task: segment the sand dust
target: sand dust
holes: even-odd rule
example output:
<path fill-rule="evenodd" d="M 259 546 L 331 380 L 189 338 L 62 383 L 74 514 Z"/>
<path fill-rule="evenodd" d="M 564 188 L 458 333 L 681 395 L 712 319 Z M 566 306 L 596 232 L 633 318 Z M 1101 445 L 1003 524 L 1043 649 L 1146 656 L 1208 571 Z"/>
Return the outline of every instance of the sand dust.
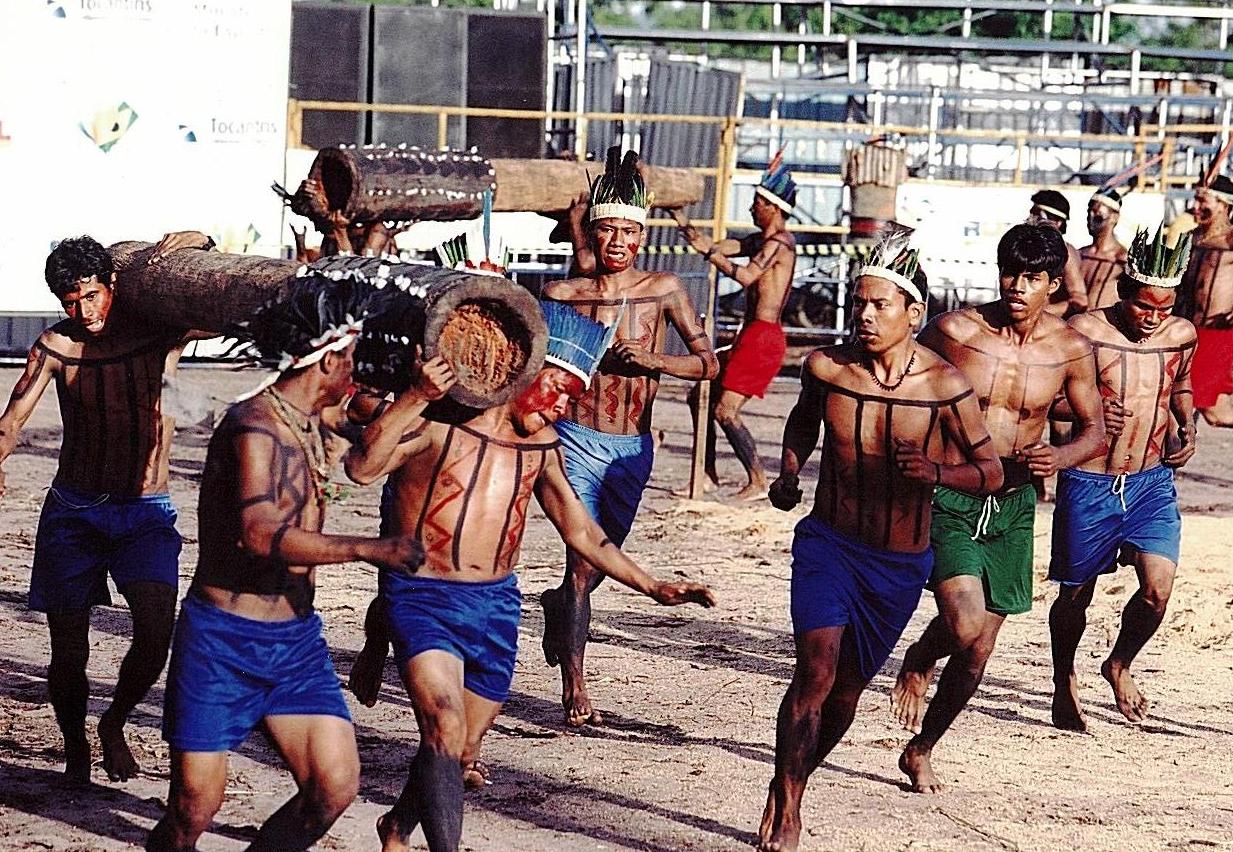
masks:
<path fill-rule="evenodd" d="M 467 797 L 463 846 L 473 850 L 744 849 L 753 841 L 773 763 L 773 719 L 793 665 L 787 599 L 791 530 L 803 510 L 787 515 L 762 504 L 678 501 L 668 495 L 686 480 L 688 430 L 682 384 L 667 384 L 656 421 L 667 433 L 647 500 L 626 549 L 660 575 L 697 577 L 713 585 L 721 603 L 715 610 L 663 609 L 607 582 L 595 596 L 594 639 L 586 659 L 594 700 L 610 722 L 604 729 L 573 731 L 563 725 L 557 673 L 542 664 L 538 594 L 558 581 L 563 549 L 542 515 L 533 517 L 523 552 L 524 624 L 513 696 L 488 737 L 484 756 L 494 784 Z M 1178 484 L 1186 519 L 1182 567 L 1165 625 L 1136 668 L 1153 708 L 1147 725 L 1125 724 L 1098 672 L 1135 579 L 1125 571 L 1100 584 L 1078 660 L 1091 735 L 1058 732 L 1049 723 L 1050 670 L 1046 617 L 1051 588 L 1040 581 L 1033 612 L 1009 620 L 981 691 L 935 753 L 935 766 L 950 791 L 934 798 L 907 793 L 894 763 L 908 736 L 893 726 L 887 700 L 904 642 L 867 692 L 848 736 L 814 777 L 805 801 L 803 848 L 817 850 L 1134 850 L 1233 848 L 1233 659 L 1228 650 L 1233 627 L 1233 436 L 1202 428 L 1199 455 Z M 127 783 L 109 783 L 97 765 L 93 790 L 67 795 L 57 788 L 60 742 L 44 689 L 48 643 L 44 619 L 24 606 L 38 510 L 56 465 L 60 419 L 48 393 L 5 469 L 9 481 L 0 523 L 0 849 L 113 850 L 139 845 L 159 815 L 167 789 L 167 750 L 159 735 L 161 680 L 132 719 L 130 739 L 146 774 Z M 375 820 L 398 794 L 417 737 L 410 708 L 389 665 L 381 697 L 373 710 L 351 702 L 364 769 L 360 796 L 318 848 L 376 849 Z M 239 850 L 294 788 L 290 778 L 259 732 L 232 759 L 227 798 L 201 850 Z M 364 608 L 376 585 L 372 568 L 351 564 L 320 570 L 318 601 L 339 672 L 344 678 L 360 645 Z M 196 560 L 196 488 L 208 434 L 199 428 L 181 431 L 172 455 L 172 487 L 186 540 L 180 587 L 186 588 Z M 126 646 L 127 611 L 120 607 L 96 610 L 89 667 L 91 736 Z M 750 405 L 747 421 L 772 467 L 795 388 L 786 382 Z M 349 502 L 329 508 L 328 529 L 340 532 L 374 531 L 378 490 L 353 488 Z M 188 370 L 184 379 L 223 399 L 252 382 L 222 371 Z M 1037 576 L 1043 577 L 1051 510 L 1041 507 L 1037 528 Z M 934 609 L 927 595 L 906 636 L 917 636 Z M 740 469 L 728 455 L 720 471 L 736 480 Z M 12 387 L 18 372 L 2 370 L 0 386 Z"/>

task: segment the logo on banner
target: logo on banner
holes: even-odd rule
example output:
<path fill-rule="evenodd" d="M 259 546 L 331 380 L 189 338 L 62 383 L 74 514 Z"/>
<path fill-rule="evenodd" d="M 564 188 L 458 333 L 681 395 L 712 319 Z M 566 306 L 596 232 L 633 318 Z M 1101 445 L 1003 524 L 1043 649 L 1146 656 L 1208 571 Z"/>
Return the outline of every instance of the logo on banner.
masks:
<path fill-rule="evenodd" d="M 59 18 L 64 18 L 68 16 L 63 5 L 55 0 L 45 0 L 45 5 L 49 13 L 54 17 Z"/>
<path fill-rule="evenodd" d="M 197 135 L 190 125 L 182 124 L 178 124 L 178 130 L 182 137 L 183 141 L 194 143 L 198 141 Z"/>
<path fill-rule="evenodd" d="M 154 0 L 45 0 L 45 7 L 50 15 L 57 18 L 77 17 L 89 19 L 114 16 L 121 17 L 147 18 L 153 13 Z"/>
<path fill-rule="evenodd" d="M 79 123 L 79 129 L 104 153 L 109 152 L 114 145 L 121 140 L 138 118 L 134 109 L 125 102 L 115 106 L 101 109 L 86 121 Z"/>
<path fill-rule="evenodd" d="M 275 120 L 222 117 L 210 118 L 210 141 L 226 143 L 245 142 L 279 141 L 282 133 L 281 123 Z"/>

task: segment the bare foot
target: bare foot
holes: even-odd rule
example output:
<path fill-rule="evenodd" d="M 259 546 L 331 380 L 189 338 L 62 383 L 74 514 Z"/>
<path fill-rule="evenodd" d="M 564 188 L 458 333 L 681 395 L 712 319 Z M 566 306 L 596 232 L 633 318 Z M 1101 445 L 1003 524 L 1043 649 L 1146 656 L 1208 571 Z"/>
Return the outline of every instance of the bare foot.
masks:
<path fill-rule="evenodd" d="M 390 811 L 378 818 L 376 825 L 376 829 L 382 844 L 382 852 L 403 852 L 412 848 L 409 843 L 409 839 L 416 826 L 414 823 L 404 831 L 396 816 Z"/>
<path fill-rule="evenodd" d="M 707 476 L 702 478 L 700 490 L 701 494 L 709 494 L 715 492 L 720 484 L 719 479 Z M 687 485 L 672 492 L 673 496 L 689 499 L 691 497 L 689 486 Z"/>
<path fill-rule="evenodd" d="M 384 667 L 388 646 L 366 643 L 357 655 L 349 675 L 348 688 L 364 706 L 371 707 L 375 706 L 382 685 Z"/>
<path fill-rule="evenodd" d="M 559 587 L 544 591 L 540 597 L 540 604 L 543 611 L 544 621 L 543 634 L 541 645 L 546 663 L 550 667 L 557 666 L 560 662 L 562 651 L 564 620 L 561 602 L 562 591 Z"/>
<path fill-rule="evenodd" d="M 91 760 L 91 752 L 89 742 L 83 729 L 79 734 L 65 737 L 65 767 L 63 775 L 64 784 L 71 787 L 81 787 L 90 785 Z"/>
<path fill-rule="evenodd" d="M 1118 709 L 1129 721 L 1140 723 L 1146 720 L 1148 705 L 1148 701 L 1137 688 L 1128 668 L 1116 664 L 1110 659 L 1106 659 L 1101 667 L 1101 673 L 1112 686 Z"/>
<path fill-rule="evenodd" d="M 798 848 L 801 829 L 799 806 L 793 807 L 783 799 L 785 795 L 776 788 L 775 782 L 772 781 L 759 830 L 758 852 L 793 852 Z"/>
<path fill-rule="evenodd" d="M 477 760 L 464 767 L 463 776 L 464 785 L 465 789 L 470 790 L 481 789 L 486 786 L 491 784 L 490 777 L 490 769 L 481 761 Z"/>
<path fill-rule="evenodd" d="M 568 677 L 563 669 L 563 683 L 562 702 L 566 715 L 566 724 L 571 727 L 580 727 L 585 724 L 598 727 L 604 724 L 603 716 L 592 707 L 583 676 Z"/>
<path fill-rule="evenodd" d="M 931 754 L 930 750 L 914 746 L 910 742 L 901 755 L 899 761 L 899 767 L 909 778 L 909 789 L 913 792 L 925 794 L 934 794 L 941 793 L 944 787 L 933 771 L 931 764 Z"/>
<path fill-rule="evenodd" d="M 1055 681 L 1052 705 L 1052 719 L 1054 726 L 1060 729 L 1082 732 L 1087 732 L 1087 725 L 1078 695 L 1077 680 L 1072 672 L 1065 684 Z"/>
<path fill-rule="evenodd" d="M 116 723 L 111 718 L 107 711 L 99 719 L 98 734 L 102 749 L 104 770 L 111 781 L 126 781 L 139 774 L 140 768 L 127 743 L 123 733 L 123 723 Z"/>
<path fill-rule="evenodd" d="M 732 495 L 733 499 L 750 502 L 760 500 L 766 498 L 768 493 L 768 486 L 765 480 L 756 480 L 751 482 Z"/>
<path fill-rule="evenodd" d="M 936 662 L 928 662 L 921 658 L 918 646 L 914 643 L 907 650 L 899 673 L 891 694 L 891 705 L 892 713 L 905 730 L 918 735 L 921 731 L 921 725 L 925 708 L 925 697 L 936 668 Z"/>

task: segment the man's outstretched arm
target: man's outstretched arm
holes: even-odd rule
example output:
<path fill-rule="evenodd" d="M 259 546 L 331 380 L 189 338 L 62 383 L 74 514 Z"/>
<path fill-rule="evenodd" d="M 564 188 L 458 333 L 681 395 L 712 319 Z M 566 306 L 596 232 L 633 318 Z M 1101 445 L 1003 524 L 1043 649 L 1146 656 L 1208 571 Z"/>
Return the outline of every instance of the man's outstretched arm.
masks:
<path fill-rule="evenodd" d="M 26 367 L 13 389 L 6 407 L 0 418 L 0 467 L 16 448 L 21 430 L 30 417 L 59 364 L 59 360 L 44 347 L 41 340 L 29 352 Z M 0 498 L 5 493 L 4 473 L 0 468 Z"/>
<path fill-rule="evenodd" d="M 550 454 L 536 484 L 536 496 L 546 515 L 566 544 L 607 576 L 665 605 L 695 603 L 708 607 L 715 604 L 713 593 L 703 584 L 687 582 L 663 582 L 649 575 L 612 543 L 585 509 L 565 476 L 563 457 L 559 448 Z"/>

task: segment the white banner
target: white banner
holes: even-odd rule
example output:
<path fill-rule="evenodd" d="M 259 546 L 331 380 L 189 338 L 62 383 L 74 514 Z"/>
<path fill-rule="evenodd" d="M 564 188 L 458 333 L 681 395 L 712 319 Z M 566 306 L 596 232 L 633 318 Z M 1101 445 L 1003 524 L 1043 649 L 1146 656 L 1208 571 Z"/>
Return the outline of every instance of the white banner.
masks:
<path fill-rule="evenodd" d="M 59 307 L 45 285 L 42 266 L 53 243 L 67 236 L 89 234 L 104 244 L 126 239 L 156 240 L 167 230 L 196 229 L 210 234 L 227 251 L 278 255 L 281 246 L 282 206 L 268 184 L 283 179 L 291 0 L 4 0 L 0 5 L 0 192 L 4 210 L 0 218 L 0 311 L 53 312 Z"/>

